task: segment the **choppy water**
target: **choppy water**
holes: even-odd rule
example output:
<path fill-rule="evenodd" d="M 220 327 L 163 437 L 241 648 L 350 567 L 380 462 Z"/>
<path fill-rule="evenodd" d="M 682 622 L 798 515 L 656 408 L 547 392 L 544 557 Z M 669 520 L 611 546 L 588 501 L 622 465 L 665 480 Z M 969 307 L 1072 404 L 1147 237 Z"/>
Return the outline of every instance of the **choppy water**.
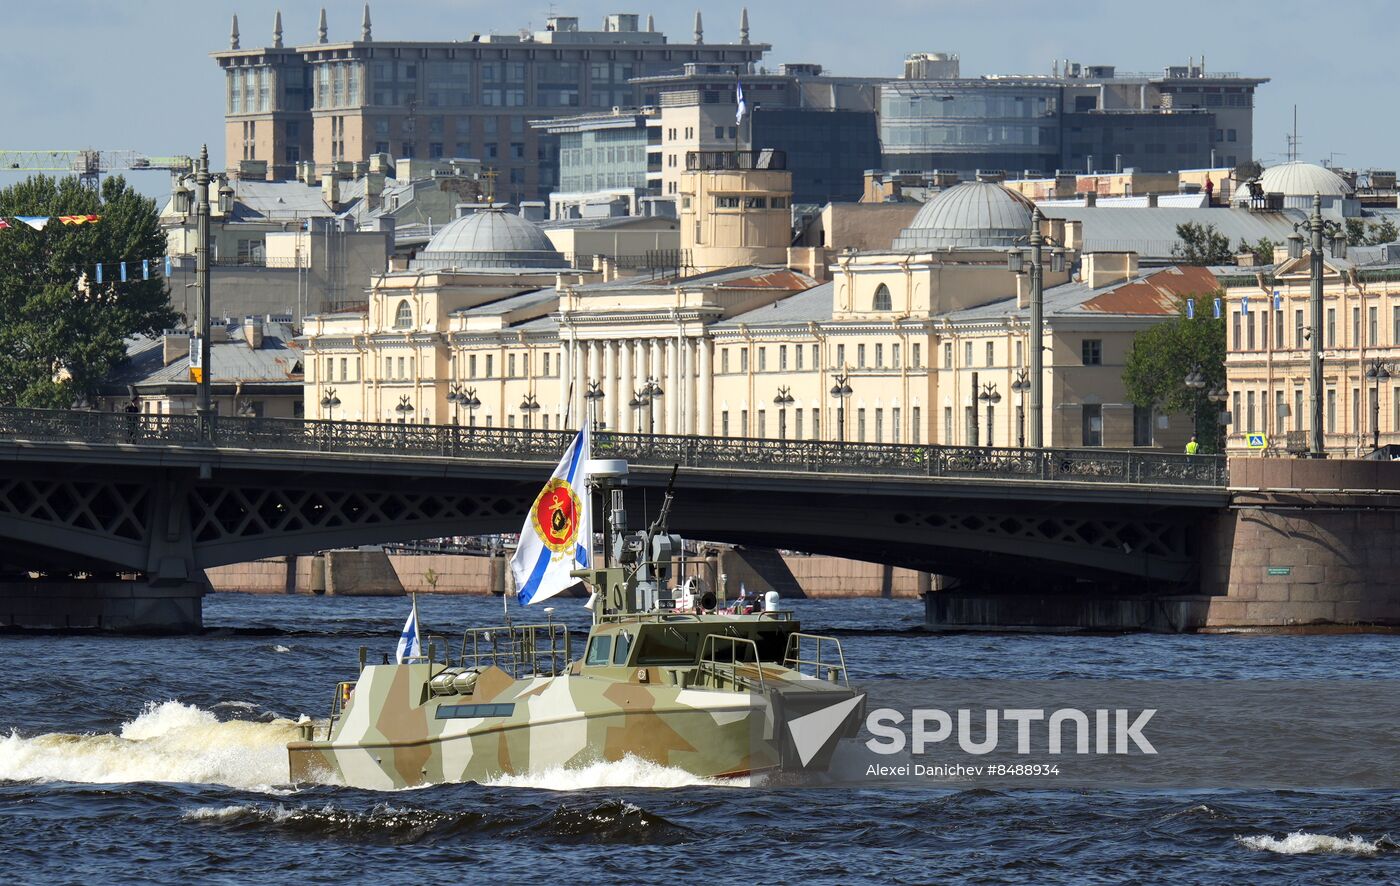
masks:
<path fill-rule="evenodd" d="M 379 794 L 335 786 L 287 787 L 284 747 L 300 714 L 324 717 L 335 681 L 354 674 L 357 646 L 389 652 L 405 613 L 404 600 L 216 595 L 206 601 L 207 634 L 184 638 L 0 635 L 7 681 L 0 713 L 0 882 L 338 882 L 576 881 L 824 883 L 895 882 L 1400 882 L 1400 798 L 1391 793 L 1030 791 L 898 789 L 797 789 L 707 784 L 676 771 L 630 762 L 480 785 L 451 785 Z M 918 632 L 921 610 L 916 601 L 853 600 L 797 603 L 805 626 L 842 635 L 854 679 L 999 677 L 1037 679 L 1070 677 L 1355 679 L 1387 675 L 1400 657 L 1400 636 L 1311 637 L 928 635 Z M 437 597 L 420 599 L 425 631 L 497 619 L 499 601 Z M 562 601 L 558 610 L 583 627 L 578 601 Z"/>

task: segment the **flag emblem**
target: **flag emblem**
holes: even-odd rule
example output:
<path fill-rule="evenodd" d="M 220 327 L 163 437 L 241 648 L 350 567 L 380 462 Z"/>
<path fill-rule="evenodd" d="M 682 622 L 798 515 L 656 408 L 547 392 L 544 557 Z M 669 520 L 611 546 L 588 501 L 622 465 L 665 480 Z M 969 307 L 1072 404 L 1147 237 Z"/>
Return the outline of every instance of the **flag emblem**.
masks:
<path fill-rule="evenodd" d="M 565 478 L 554 478 L 549 481 L 535 501 L 532 510 L 532 521 L 535 532 L 545 547 L 557 554 L 572 553 L 579 534 L 579 520 L 581 505 L 577 495 Z"/>

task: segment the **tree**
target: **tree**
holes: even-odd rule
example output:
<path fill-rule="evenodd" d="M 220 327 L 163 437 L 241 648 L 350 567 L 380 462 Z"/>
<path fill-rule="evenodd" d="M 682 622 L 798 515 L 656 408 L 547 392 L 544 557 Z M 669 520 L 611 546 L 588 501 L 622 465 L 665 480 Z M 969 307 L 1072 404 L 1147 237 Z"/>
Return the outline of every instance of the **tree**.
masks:
<path fill-rule="evenodd" d="M 1218 422 L 1219 407 L 1209 399 L 1210 392 L 1225 389 L 1226 328 L 1224 320 L 1215 318 L 1210 306 L 1215 298 L 1223 298 L 1223 291 L 1195 297 L 1195 318 L 1188 318 L 1184 301 L 1177 317 L 1136 334 L 1127 358 L 1123 378 L 1130 400 L 1140 407 L 1192 414 L 1195 428 L 1200 428 L 1199 441 L 1204 452 L 1223 452 L 1223 430 Z M 1194 371 L 1200 374 L 1205 385 L 1196 388 L 1186 386 L 1186 376 Z"/>
<path fill-rule="evenodd" d="M 1236 182 L 1243 183 L 1251 180 L 1261 178 L 1263 171 L 1263 167 L 1258 161 L 1252 160 L 1246 160 L 1236 165 L 1233 172 L 1233 177 Z"/>
<path fill-rule="evenodd" d="M 179 320 L 171 308 L 165 279 L 141 280 L 141 260 L 157 260 L 168 251 L 154 201 L 133 191 L 121 177 L 105 179 L 99 191 L 82 186 L 76 179 L 36 176 L 0 191 L 0 217 L 28 216 L 101 215 L 99 223 L 68 226 L 54 218 L 40 231 L 18 222 L 0 232 L 0 404 L 64 409 L 96 394 L 99 384 L 125 359 L 125 339 L 139 334 L 155 335 Z M 129 283 L 120 283 L 117 262 L 128 261 Z M 105 264 L 104 283 L 97 285 L 93 269 L 98 262 Z"/>
<path fill-rule="evenodd" d="M 1387 218 L 1382 218 L 1379 222 L 1368 224 L 1362 219 L 1352 218 L 1345 221 L 1345 233 L 1348 246 L 1373 245 L 1380 245 L 1394 242 L 1400 238 L 1400 230 Z"/>
<path fill-rule="evenodd" d="M 1241 238 L 1237 251 L 1240 255 L 1246 253 L 1253 254 L 1255 265 L 1270 265 L 1274 263 L 1274 252 L 1277 244 L 1266 236 L 1253 245 Z"/>
<path fill-rule="evenodd" d="M 1232 262 L 1233 257 L 1228 238 L 1218 232 L 1214 225 L 1202 225 L 1193 221 L 1177 225 L 1176 232 L 1178 238 L 1181 242 L 1173 247 L 1173 255 L 1177 262 L 1182 264 L 1206 266 L 1227 264 Z"/>

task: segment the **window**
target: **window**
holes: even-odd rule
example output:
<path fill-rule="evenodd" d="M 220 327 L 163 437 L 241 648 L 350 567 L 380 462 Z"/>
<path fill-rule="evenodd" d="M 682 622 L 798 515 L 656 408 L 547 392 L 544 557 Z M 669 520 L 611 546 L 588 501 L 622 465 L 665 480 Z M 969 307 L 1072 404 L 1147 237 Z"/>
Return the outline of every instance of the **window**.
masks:
<path fill-rule="evenodd" d="M 630 633 L 623 632 L 618 635 L 614 648 L 612 659 L 613 665 L 625 665 L 627 662 L 632 640 Z"/>
<path fill-rule="evenodd" d="M 787 363 L 787 345 L 780 345 L 778 349 L 779 359 L 779 370 L 784 371 L 788 368 Z"/>
<path fill-rule="evenodd" d="M 749 367 L 748 352 L 748 348 L 739 348 L 740 362 L 740 372 L 747 372 Z"/>
<path fill-rule="evenodd" d="M 836 368 L 844 368 L 846 364 L 845 357 L 845 344 L 838 344 L 836 348 Z"/>
<path fill-rule="evenodd" d="M 400 379 L 405 379 L 408 377 L 405 373 L 405 357 L 397 357 L 397 377 Z"/>
<path fill-rule="evenodd" d="M 888 287 L 882 283 L 876 289 L 873 299 L 873 311 L 892 311 L 892 299 Z"/>
<path fill-rule="evenodd" d="M 477 374 L 477 360 L 476 355 L 469 355 L 468 360 L 468 372 L 469 378 L 476 378 Z"/>
<path fill-rule="evenodd" d="M 1152 446 L 1152 420 L 1153 416 L 1152 409 L 1134 405 L 1133 410 L 1133 446 Z"/>
<path fill-rule="evenodd" d="M 511 378 L 515 377 L 516 373 L 515 360 L 516 355 L 513 353 L 508 354 L 508 369 L 506 377 Z"/>
<path fill-rule="evenodd" d="M 891 411 L 892 442 L 898 445 L 901 441 L 901 410 L 897 407 L 893 407 Z"/>
<path fill-rule="evenodd" d="M 1284 392 L 1281 390 L 1276 391 L 1275 404 L 1275 419 L 1276 423 L 1275 430 L 1276 433 L 1282 433 L 1288 430 L 1288 423 L 1285 411 L 1287 408 Z"/>
<path fill-rule="evenodd" d="M 1024 342 L 1018 338 L 1014 344 L 1014 355 L 1015 353 L 1014 365 L 1019 367 L 1024 365 L 1024 355 L 1023 350 Z"/>
<path fill-rule="evenodd" d="M 910 441 L 913 444 L 919 444 L 921 439 L 921 407 L 916 406 L 911 409 L 911 418 Z"/>
<path fill-rule="evenodd" d="M 1102 341 L 1094 339 L 1086 339 L 1082 341 L 1082 359 L 1083 365 L 1090 366 L 1102 365 Z"/>
<path fill-rule="evenodd" d="M 891 346 L 891 363 L 892 367 L 897 369 L 901 367 L 901 345 L 896 343 Z"/>
<path fill-rule="evenodd" d="M 1375 305 L 1368 308 L 1368 343 L 1370 347 L 1378 347 L 1378 309 Z"/>
<path fill-rule="evenodd" d="M 766 371 L 766 347 L 759 347 L 757 351 L 758 361 L 758 371 L 762 372 Z"/>
<path fill-rule="evenodd" d="M 1303 403 L 1303 390 L 1299 388 L 1294 391 L 1294 427 L 1300 430 L 1304 428 L 1303 418 L 1304 414 Z"/>
<path fill-rule="evenodd" d="M 795 411 L 794 439 L 800 440 L 803 436 L 803 410 L 798 407 Z"/>
<path fill-rule="evenodd" d="M 1255 318 L 1257 312 L 1246 315 L 1245 320 L 1246 329 L 1247 349 L 1252 351 L 1256 349 L 1256 340 L 1255 331 L 1256 327 Z"/>
<path fill-rule="evenodd" d="M 1359 432 L 1362 424 L 1360 416 L 1361 408 L 1361 392 L 1359 388 L 1353 388 L 1352 392 L 1350 424 L 1349 431 L 1355 433 Z"/>
<path fill-rule="evenodd" d="M 393 379 L 393 357 L 385 357 L 385 372 L 384 377 L 387 379 Z"/>
<path fill-rule="evenodd" d="M 1393 326 L 1391 347 L 1400 346 L 1400 305 L 1395 305 L 1392 310 L 1393 318 Z"/>
<path fill-rule="evenodd" d="M 1295 310 L 1295 324 L 1293 345 L 1294 349 L 1302 349 L 1305 343 L 1304 314 L 1302 308 Z M 1397 332 L 1400 332 L 1400 309 L 1397 309 L 1396 321 L 1397 327 Z"/>
<path fill-rule="evenodd" d="M 1327 405 L 1326 428 L 1328 432 L 1336 432 L 1336 389 L 1329 389 L 1327 392 Z"/>
<path fill-rule="evenodd" d="M 994 365 L 995 349 L 993 342 L 986 342 L 986 358 L 985 365 L 989 367 Z"/>
<path fill-rule="evenodd" d="M 340 381 L 349 381 L 348 366 L 348 358 L 342 357 L 340 360 Z"/>
<path fill-rule="evenodd" d="M 877 368 L 882 368 L 884 364 L 883 353 L 883 344 L 879 343 L 875 344 L 874 359 L 874 366 Z"/>
<path fill-rule="evenodd" d="M 747 197 L 745 200 L 745 209 L 767 209 L 767 199 L 764 197 Z"/>
<path fill-rule="evenodd" d="M 729 348 L 721 349 L 721 372 L 726 374 L 730 371 L 729 366 Z"/>
<path fill-rule="evenodd" d="M 953 412 L 952 407 L 944 407 L 943 427 L 944 443 L 948 444 L 952 444 L 951 431 L 953 424 Z"/>
<path fill-rule="evenodd" d="M 612 636 L 604 634 L 593 637 L 590 642 L 585 662 L 589 666 L 607 665 L 611 659 L 612 645 Z"/>
<path fill-rule="evenodd" d="M 811 439 L 819 441 L 821 432 L 820 427 L 820 408 L 812 408 L 811 413 L 812 418 Z"/>
<path fill-rule="evenodd" d="M 542 375 L 546 377 L 550 376 L 550 359 L 551 355 L 547 352 L 542 355 Z"/>
<path fill-rule="evenodd" d="M 1082 409 L 1082 445 L 1086 447 L 1097 447 L 1102 446 L 1102 407 L 1098 404 L 1083 404 Z"/>
<path fill-rule="evenodd" d="M 485 377 L 489 378 L 493 377 L 493 359 L 494 355 L 488 354 L 485 358 Z"/>
<path fill-rule="evenodd" d="M 1282 310 L 1274 312 L 1274 336 L 1273 347 L 1281 350 L 1284 346 L 1284 315 Z"/>
<path fill-rule="evenodd" d="M 1254 433 L 1256 430 L 1255 422 L 1256 408 L 1256 392 L 1251 390 L 1246 393 L 1245 426 L 1246 433 Z"/>
<path fill-rule="evenodd" d="M 820 344 L 813 344 L 811 347 L 811 361 L 814 368 L 819 368 L 821 364 L 820 355 Z"/>
<path fill-rule="evenodd" d="M 1359 348 L 1362 340 L 1360 327 L 1361 317 L 1361 311 L 1359 306 L 1352 308 L 1352 325 L 1351 338 L 1348 344 L 1350 347 Z"/>
<path fill-rule="evenodd" d="M 757 436 L 760 438 L 766 438 L 766 409 L 760 409 L 757 413 Z"/>
<path fill-rule="evenodd" d="M 883 443 L 884 421 L 884 409 L 877 408 L 874 412 L 875 418 L 875 443 Z"/>
<path fill-rule="evenodd" d="M 943 360 L 944 368 L 948 368 L 951 369 L 953 365 L 953 358 L 952 343 L 945 343 L 943 350 Z M 918 348 L 917 344 L 913 347 Z"/>
<path fill-rule="evenodd" d="M 970 367 L 973 363 L 973 345 L 971 341 L 965 342 L 964 353 L 964 365 Z"/>
<path fill-rule="evenodd" d="M 736 209 L 740 208 L 740 198 L 737 196 L 721 196 L 716 198 L 716 209 Z"/>
<path fill-rule="evenodd" d="M 862 407 L 857 410 L 857 440 L 860 442 L 866 442 L 866 409 Z"/>
<path fill-rule="evenodd" d="M 400 301 L 396 311 L 393 327 L 399 329 L 412 327 L 412 310 L 409 301 L 405 299 Z"/>
<path fill-rule="evenodd" d="M 721 412 L 721 436 L 725 437 L 729 437 L 729 412 L 725 410 Z"/>
<path fill-rule="evenodd" d="M 857 362 L 858 368 L 864 368 L 866 364 L 866 346 L 863 344 L 857 344 Z"/>
<path fill-rule="evenodd" d="M 435 719 L 470 719 L 496 717 L 508 717 L 513 715 L 515 703 L 493 703 L 491 704 L 460 704 L 456 705 L 446 704 L 440 705 L 435 712 Z"/>
<path fill-rule="evenodd" d="M 1232 350 L 1237 352 L 1242 350 L 1242 329 L 1241 314 L 1238 310 L 1232 313 Z"/>
<path fill-rule="evenodd" d="M 741 410 L 740 419 L 740 436 L 747 438 L 749 435 L 749 414 L 747 409 Z"/>
<path fill-rule="evenodd" d="M 1336 308 L 1328 308 L 1326 316 L 1326 347 L 1331 348 L 1336 348 Z"/>
<path fill-rule="evenodd" d="M 799 345 L 794 346 L 795 368 L 800 371 L 804 368 L 803 351 L 803 347 Z"/>

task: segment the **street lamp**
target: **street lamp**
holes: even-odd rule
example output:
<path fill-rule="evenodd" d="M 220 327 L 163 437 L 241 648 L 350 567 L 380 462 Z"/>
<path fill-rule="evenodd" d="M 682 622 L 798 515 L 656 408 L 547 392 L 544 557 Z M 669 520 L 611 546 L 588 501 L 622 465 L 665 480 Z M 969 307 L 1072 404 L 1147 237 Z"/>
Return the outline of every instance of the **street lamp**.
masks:
<path fill-rule="evenodd" d="M 1008 253 L 1008 270 L 1015 274 L 1028 273 L 1030 281 L 1030 370 L 1029 375 L 1031 446 L 1037 449 L 1043 447 L 1043 337 L 1044 333 L 1043 310 L 1043 248 L 1048 243 L 1054 247 L 1051 256 L 1051 273 L 1063 272 L 1065 264 L 1065 250 L 1062 243 L 1057 243 L 1040 232 L 1043 216 L 1037 206 L 1032 212 L 1031 229 L 1024 239 L 1030 247 L 1029 268 L 1025 268 L 1026 254 L 1017 246 Z"/>
<path fill-rule="evenodd" d="M 477 399 L 475 388 L 468 388 L 464 390 L 461 385 L 453 384 L 447 397 L 448 402 L 453 405 L 453 423 L 458 424 L 458 407 L 465 407 L 469 409 L 469 421 L 471 428 L 475 425 L 474 414 L 476 409 L 481 406 L 481 401 Z"/>
<path fill-rule="evenodd" d="M 526 395 L 520 405 L 520 409 L 524 415 L 525 419 L 525 429 L 530 429 L 532 425 L 532 415 L 541 408 L 536 399 L 536 395 L 532 393 Z"/>
<path fill-rule="evenodd" d="M 655 407 L 656 401 L 664 397 L 664 391 L 655 378 L 649 376 L 642 390 L 643 398 L 648 407 L 649 423 L 649 434 L 655 434 Z"/>
<path fill-rule="evenodd" d="M 599 381 L 590 380 L 588 383 L 588 390 L 583 396 L 588 402 L 590 421 L 593 430 L 597 430 L 597 419 L 596 415 L 598 407 L 598 403 L 604 398 L 605 394 Z"/>
<path fill-rule="evenodd" d="M 786 408 L 795 401 L 790 392 L 790 387 L 784 386 L 780 386 L 773 402 L 779 407 L 779 413 L 780 419 L 779 424 L 780 440 L 785 440 L 786 436 Z"/>
<path fill-rule="evenodd" d="M 993 438 L 994 429 L 993 420 L 993 406 L 1002 400 L 995 383 L 985 383 L 977 398 L 987 405 L 987 443 L 989 447 L 994 445 Z"/>
<path fill-rule="evenodd" d="M 1207 384 L 1205 377 L 1198 368 L 1194 368 L 1184 377 L 1183 385 L 1192 391 L 1196 402 L 1193 408 L 1193 434 L 1199 443 L 1200 437 L 1199 419 L 1200 407 L 1200 400 L 1203 391 Z"/>
<path fill-rule="evenodd" d="M 1365 374 L 1365 378 L 1373 383 L 1372 417 L 1373 421 L 1373 450 L 1379 449 L 1379 438 L 1380 384 L 1391 379 L 1391 372 L 1386 364 L 1378 358 L 1374 358 L 1369 365 Z"/>
<path fill-rule="evenodd" d="M 341 400 L 339 399 L 335 388 L 328 388 L 321 399 L 320 404 L 323 410 L 328 413 L 328 420 L 334 421 L 333 413 L 335 408 L 341 406 Z"/>
<path fill-rule="evenodd" d="M 1011 385 L 1012 392 L 1018 395 L 1019 400 L 1017 408 L 1018 418 L 1018 447 L 1025 448 L 1025 419 L 1024 396 L 1030 389 L 1030 383 L 1025 370 L 1018 370 L 1017 375 Z"/>
<path fill-rule="evenodd" d="M 395 407 L 395 411 L 400 415 L 399 423 L 406 424 L 415 410 L 408 395 L 402 395 L 399 402 Z"/>
<path fill-rule="evenodd" d="M 845 405 L 846 401 L 853 393 L 853 388 L 848 384 L 848 375 L 842 374 L 836 377 L 830 392 L 831 396 L 837 400 L 838 406 L 838 442 L 844 442 L 845 438 L 844 430 L 845 414 L 846 409 Z"/>
<path fill-rule="evenodd" d="M 642 406 L 647 402 L 648 396 L 643 389 L 637 389 L 628 404 L 634 412 L 633 428 L 635 433 L 640 433 L 640 414 Z"/>
<path fill-rule="evenodd" d="M 218 207 L 225 216 L 232 211 L 233 191 L 223 174 L 210 174 L 207 145 L 203 145 L 194 171 L 180 176 L 177 185 L 194 184 L 193 195 L 184 187 L 175 187 L 176 210 L 184 215 L 190 211 L 192 202 L 196 215 L 196 283 L 199 293 L 198 327 L 199 341 L 198 356 L 192 355 L 192 363 L 197 359 L 200 372 L 197 380 L 197 394 L 196 407 L 202 438 L 208 439 L 212 429 L 213 406 L 210 393 L 211 358 L 210 339 L 211 310 L 210 269 L 209 261 L 211 208 L 208 190 L 212 181 L 220 181 Z"/>
<path fill-rule="evenodd" d="M 1324 221 L 1321 215 L 1321 195 L 1314 195 L 1312 214 L 1305 220 L 1294 225 L 1294 233 L 1288 237 L 1288 252 L 1291 259 L 1301 258 L 1303 247 L 1301 231 L 1306 230 L 1311 234 L 1310 263 L 1310 317 L 1311 321 L 1310 350 L 1311 443 L 1309 456 L 1313 458 L 1325 458 L 1323 419 L 1321 332 L 1323 319 L 1323 233 L 1330 233 L 1334 238 L 1340 234 L 1341 228 L 1333 221 Z"/>

